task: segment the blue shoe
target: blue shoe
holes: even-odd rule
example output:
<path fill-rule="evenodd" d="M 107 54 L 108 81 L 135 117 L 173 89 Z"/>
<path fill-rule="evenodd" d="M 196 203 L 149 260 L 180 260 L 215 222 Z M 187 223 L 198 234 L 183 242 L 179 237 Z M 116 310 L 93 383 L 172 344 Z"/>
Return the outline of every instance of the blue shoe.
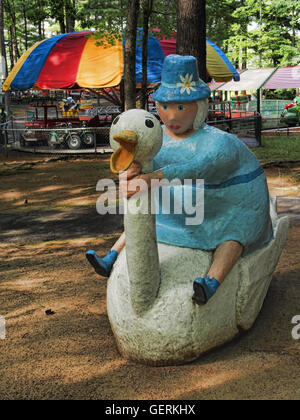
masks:
<path fill-rule="evenodd" d="M 220 284 L 215 278 L 211 278 L 208 276 L 204 277 L 206 278 L 197 278 L 194 280 L 193 287 L 194 293 L 192 297 L 193 301 L 199 305 L 202 305 L 206 303 L 213 296 Z"/>
<path fill-rule="evenodd" d="M 117 251 L 113 250 L 114 251 L 110 250 L 106 256 L 102 258 L 98 256 L 98 255 L 95 251 L 91 250 L 86 252 L 86 257 L 95 270 L 97 274 L 98 274 L 105 277 L 109 277 L 111 271 L 114 263 L 117 259 L 118 255 Z"/>

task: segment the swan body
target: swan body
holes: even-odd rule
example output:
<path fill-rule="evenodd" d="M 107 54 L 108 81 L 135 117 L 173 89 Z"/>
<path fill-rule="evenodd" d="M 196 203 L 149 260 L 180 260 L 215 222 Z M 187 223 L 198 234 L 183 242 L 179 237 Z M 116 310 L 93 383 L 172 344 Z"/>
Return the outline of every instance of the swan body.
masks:
<path fill-rule="evenodd" d="M 108 282 L 107 291 L 107 309 L 110 322 L 119 350 L 124 357 L 150 365 L 164 365 L 181 364 L 196 359 L 202 354 L 233 339 L 240 331 L 251 328 L 261 308 L 287 236 L 289 221 L 287 217 L 277 218 L 276 202 L 271 200 L 271 214 L 274 234 L 274 238 L 267 246 L 244 257 L 240 258 L 213 297 L 203 306 L 195 305 L 191 299 L 193 282 L 196 277 L 205 276 L 212 262 L 212 252 L 157 243 L 155 235 L 155 216 L 150 214 L 124 214 L 126 245 L 115 263 Z M 135 111 L 138 127 L 150 116 L 144 110 L 130 110 L 121 115 L 120 121 L 112 126 L 111 135 L 111 143 L 114 150 L 119 144 L 114 143 L 115 136 L 126 123 L 126 128 L 138 132 L 133 116 Z M 145 161 L 144 167 L 151 171 L 151 160 L 162 143 L 157 130 L 151 141 L 158 141 L 155 146 L 150 147 L 150 161 L 146 157 L 147 153 L 141 152 Z M 149 146 L 149 132 L 144 140 L 140 131 L 138 147 L 144 150 Z M 143 141 L 148 144 L 143 146 Z"/>

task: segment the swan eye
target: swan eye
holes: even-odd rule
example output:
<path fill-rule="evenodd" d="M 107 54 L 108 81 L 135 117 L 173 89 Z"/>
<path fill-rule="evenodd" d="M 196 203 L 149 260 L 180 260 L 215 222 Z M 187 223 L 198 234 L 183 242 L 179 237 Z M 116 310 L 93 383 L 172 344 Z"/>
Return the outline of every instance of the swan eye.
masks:
<path fill-rule="evenodd" d="M 119 122 L 120 116 L 118 116 L 114 119 L 113 124 L 113 125 L 117 124 L 118 120 Z"/>
<path fill-rule="evenodd" d="M 148 119 L 145 120 L 145 125 L 149 128 L 153 128 L 154 126 L 154 122 L 152 120 Z"/>

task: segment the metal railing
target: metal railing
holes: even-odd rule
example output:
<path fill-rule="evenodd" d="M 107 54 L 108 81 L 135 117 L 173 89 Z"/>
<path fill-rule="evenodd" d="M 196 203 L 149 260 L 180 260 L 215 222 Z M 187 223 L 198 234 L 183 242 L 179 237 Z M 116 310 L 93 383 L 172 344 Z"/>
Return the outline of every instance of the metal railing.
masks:
<path fill-rule="evenodd" d="M 261 102 L 261 114 L 263 117 L 274 118 L 279 118 L 283 110 L 284 110 L 284 106 L 292 102 L 292 100 L 279 100 L 263 99 Z M 247 103 L 242 103 L 238 105 L 234 103 L 231 103 L 231 107 L 232 111 L 240 111 L 253 112 L 257 111 L 257 100 L 252 100 Z"/>
<path fill-rule="evenodd" d="M 109 141 L 109 131 L 110 127 L 79 127 L 79 128 L 63 126 L 44 129 L 29 129 L 9 127 L 7 122 L 4 128 L 2 136 L 1 134 L 0 142 L 4 148 L 24 152 L 48 154 L 69 154 L 92 153 L 106 153 L 111 152 Z"/>
<path fill-rule="evenodd" d="M 257 146 L 261 145 L 261 139 L 262 119 L 261 115 L 255 112 L 253 115 L 240 118 L 222 119 L 213 121 L 209 121 L 206 123 L 222 130 L 236 135 L 240 138 L 244 139 L 245 143 L 253 146 Z M 247 138 L 249 140 L 247 143 Z"/>
<path fill-rule="evenodd" d="M 33 128 L 28 129 L 24 128 L 24 120 L 13 119 L 0 125 L 0 143 L 4 148 L 24 152 L 51 154 L 109 153 L 111 150 L 109 142 L 109 136 L 110 124 L 100 127 L 71 127 L 64 123 L 60 126 L 49 128 Z M 262 119 L 260 114 L 253 113 L 253 115 L 242 118 L 221 119 L 213 121 L 207 121 L 207 124 L 212 125 L 222 130 L 236 135 L 241 138 L 255 139 L 257 145 L 261 145 L 261 139 Z"/>

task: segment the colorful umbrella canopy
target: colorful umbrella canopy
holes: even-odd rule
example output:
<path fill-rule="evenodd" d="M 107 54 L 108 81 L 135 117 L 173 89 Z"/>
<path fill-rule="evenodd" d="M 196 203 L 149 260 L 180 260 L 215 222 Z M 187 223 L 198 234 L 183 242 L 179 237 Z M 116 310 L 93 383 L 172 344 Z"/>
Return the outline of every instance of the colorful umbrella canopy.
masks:
<path fill-rule="evenodd" d="M 3 85 L 3 90 L 24 90 L 33 88 L 42 89 L 96 88 L 117 86 L 121 81 L 123 76 L 123 50 L 124 42 L 116 41 L 116 45 L 97 45 L 95 37 L 91 31 L 84 31 L 60 35 L 38 42 L 23 54 L 16 64 Z M 148 40 L 148 84 L 159 82 L 164 56 L 161 46 L 152 35 Z M 142 62 L 141 37 L 139 33 L 137 37 L 136 70 L 137 84 L 142 82 Z"/>
<path fill-rule="evenodd" d="M 81 87 L 89 86 L 91 87 L 105 85 L 113 86 L 120 82 L 120 75 L 122 75 L 122 46 L 118 44 L 112 48 L 108 47 L 103 55 L 103 46 L 97 47 L 93 37 L 88 37 L 91 32 L 85 31 L 59 35 L 42 41 L 37 43 L 24 53 L 15 66 L 3 85 L 3 89 L 23 90 L 32 88 L 47 89 L 56 89 L 71 88 L 77 86 Z"/>
<path fill-rule="evenodd" d="M 227 57 L 221 49 L 210 40 L 206 39 L 206 63 L 207 73 L 217 82 L 227 82 L 232 80 L 239 81 L 240 77 L 238 72 L 231 63 Z M 175 32 L 170 39 L 166 39 L 164 35 L 160 41 L 165 56 L 176 53 L 176 36 Z M 153 29 L 154 33 L 161 31 L 158 29 Z"/>
<path fill-rule="evenodd" d="M 3 90 L 54 89 L 99 88 L 116 86 L 121 82 L 123 75 L 123 51 L 125 42 L 116 41 L 116 45 L 97 45 L 96 38 L 92 31 L 81 31 L 56 36 L 36 43 L 22 55 L 3 84 Z M 207 40 L 207 68 L 210 75 L 217 81 L 239 80 L 239 76 L 225 55 L 211 42 Z M 150 33 L 148 40 L 148 84 L 160 82 L 162 64 L 165 56 L 164 51 L 165 46 L 164 40 L 158 41 L 154 35 Z M 136 83 L 142 83 L 142 63 L 141 32 L 139 29 L 137 37 L 136 60 Z M 171 41 L 173 51 L 168 53 L 175 53 L 176 41 Z"/>

